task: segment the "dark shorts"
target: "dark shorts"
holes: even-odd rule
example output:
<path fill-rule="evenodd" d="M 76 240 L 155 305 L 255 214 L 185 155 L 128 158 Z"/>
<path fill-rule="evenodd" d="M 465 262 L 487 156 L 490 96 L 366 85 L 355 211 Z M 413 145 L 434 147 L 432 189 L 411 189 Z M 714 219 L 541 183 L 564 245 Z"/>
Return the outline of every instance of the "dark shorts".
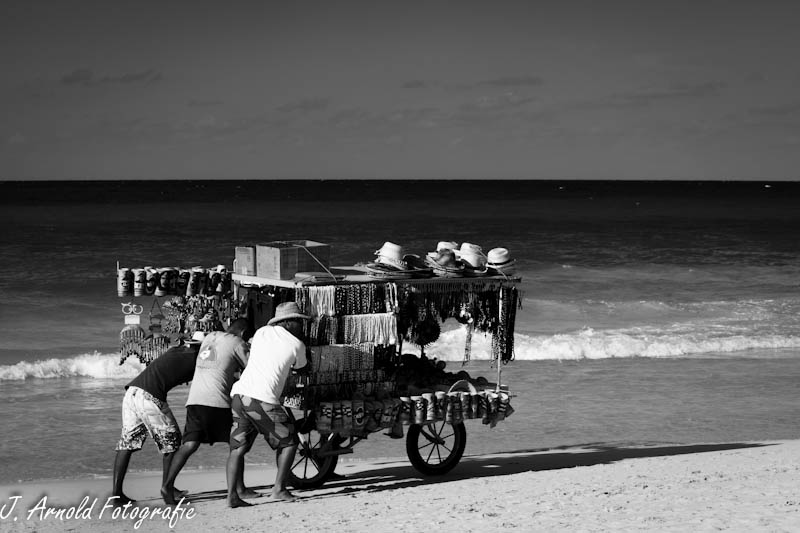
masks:
<path fill-rule="evenodd" d="M 232 399 L 231 409 L 233 416 L 233 424 L 230 434 L 230 448 L 234 449 L 244 446 L 251 446 L 258 433 L 262 434 L 272 449 L 276 450 L 298 444 L 299 440 L 295 428 L 295 420 L 290 410 L 280 405 L 266 403 L 243 395 L 235 394 Z"/>
<path fill-rule="evenodd" d="M 199 405 L 187 405 L 186 421 L 183 438 L 184 443 L 193 441 L 202 443 L 211 444 L 218 442 L 228 442 L 230 437 L 232 422 L 232 414 L 230 408 L 222 408 Z"/>

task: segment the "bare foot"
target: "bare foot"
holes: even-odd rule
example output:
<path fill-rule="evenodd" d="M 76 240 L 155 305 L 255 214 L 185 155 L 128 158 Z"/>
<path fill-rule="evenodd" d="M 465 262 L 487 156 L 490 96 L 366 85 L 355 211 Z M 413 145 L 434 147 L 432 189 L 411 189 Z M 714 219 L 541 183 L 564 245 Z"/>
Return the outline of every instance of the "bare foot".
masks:
<path fill-rule="evenodd" d="M 123 493 L 119 494 L 115 494 L 116 498 L 114 502 L 115 507 L 116 506 L 121 506 L 127 504 L 131 504 L 136 503 L 136 501 L 130 498 Z"/>
<path fill-rule="evenodd" d="M 240 498 L 257 498 L 262 496 L 262 494 L 253 490 L 249 488 L 247 488 L 242 491 L 237 491 L 237 493 Z"/>
<path fill-rule="evenodd" d="M 252 506 L 252 504 L 246 502 L 241 499 L 237 496 L 228 498 L 228 505 L 230 508 L 234 508 Z"/>
<path fill-rule="evenodd" d="M 285 501 L 294 501 L 298 499 L 298 498 L 285 489 L 276 492 L 272 491 L 271 497 L 276 500 Z"/>
<path fill-rule="evenodd" d="M 173 505 L 177 504 L 176 497 L 174 489 L 172 490 L 162 487 L 160 492 L 163 500 L 164 500 L 165 504 L 169 505 Z"/>
<path fill-rule="evenodd" d="M 189 491 L 175 488 L 174 489 L 174 497 L 177 499 L 181 498 L 187 495 Z"/>

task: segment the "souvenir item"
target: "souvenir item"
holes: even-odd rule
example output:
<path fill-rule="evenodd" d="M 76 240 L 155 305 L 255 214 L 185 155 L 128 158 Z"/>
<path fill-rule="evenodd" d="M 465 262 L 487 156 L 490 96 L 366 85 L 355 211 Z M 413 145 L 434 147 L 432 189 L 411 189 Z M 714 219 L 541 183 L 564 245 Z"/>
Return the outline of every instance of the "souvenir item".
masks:
<path fill-rule="evenodd" d="M 146 278 L 147 274 L 145 270 L 136 268 L 132 270 L 133 274 L 133 296 L 142 296 L 146 294 Z"/>
<path fill-rule="evenodd" d="M 146 335 L 145 331 L 138 325 L 131 324 L 124 326 L 120 333 L 120 365 L 124 363 L 127 358 L 132 355 L 136 355 L 138 359 L 142 353 L 141 342 L 145 340 Z"/>
<path fill-rule="evenodd" d="M 398 420 L 403 423 L 410 423 L 411 421 L 412 405 L 411 398 L 407 396 L 401 396 L 400 399 L 401 402 L 399 415 Z"/>
<path fill-rule="evenodd" d="M 158 268 L 158 274 L 156 279 L 157 281 L 155 291 L 155 296 L 165 296 L 168 294 L 170 285 L 171 270 L 167 268 Z"/>
<path fill-rule="evenodd" d="M 486 264 L 486 258 L 480 250 L 477 251 L 471 248 L 468 248 L 460 252 L 461 261 L 464 266 L 464 275 L 473 277 L 478 276 L 485 276 L 489 270 Z"/>
<path fill-rule="evenodd" d="M 179 269 L 177 268 L 167 268 L 168 273 L 167 294 L 173 295 L 177 294 L 177 290 Z"/>
<path fill-rule="evenodd" d="M 182 268 L 178 272 L 176 286 L 176 295 L 183 295 L 187 294 L 187 288 L 190 281 L 191 273 L 190 269 Z"/>
<path fill-rule="evenodd" d="M 353 427 L 353 415 L 352 400 L 341 400 L 342 418 L 342 434 L 347 435 L 352 431 Z"/>
<path fill-rule="evenodd" d="M 402 246 L 387 241 L 380 249 L 375 252 L 376 258 L 374 263 L 386 266 L 398 270 L 406 270 L 406 265 L 403 259 L 404 252 Z"/>
<path fill-rule="evenodd" d="M 411 418 L 415 424 L 423 424 L 426 419 L 426 411 L 427 413 L 425 402 L 421 395 L 415 395 L 411 397 L 412 407 L 413 409 Z"/>
<path fill-rule="evenodd" d="M 352 399 L 352 425 L 353 431 L 358 433 L 363 431 L 365 426 L 365 404 L 364 400 L 358 399 Z"/>
<path fill-rule="evenodd" d="M 155 268 L 151 267 L 145 267 L 146 277 L 145 295 L 154 295 L 158 282 L 158 272 Z"/>
<path fill-rule="evenodd" d="M 332 415 L 331 430 L 334 432 L 341 432 L 343 429 L 343 411 L 341 402 L 337 401 L 332 403 Z"/>
<path fill-rule="evenodd" d="M 426 264 L 432 268 L 434 275 L 442 277 L 462 277 L 464 272 L 464 267 L 463 263 L 457 260 L 455 252 L 452 250 L 445 249 L 426 256 Z"/>
<path fill-rule="evenodd" d="M 511 258 L 509 251 L 505 248 L 499 247 L 490 250 L 487 255 L 487 264 L 490 274 L 509 276 L 515 274 L 515 260 Z"/>
<path fill-rule="evenodd" d="M 118 296 L 123 297 L 133 295 L 133 289 L 134 275 L 130 268 L 120 268 L 118 271 L 117 285 L 118 289 Z"/>
<path fill-rule="evenodd" d="M 446 416 L 447 406 L 447 393 L 443 391 L 437 391 L 434 393 L 436 405 L 435 410 L 435 420 L 440 421 L 445 420 Z"/>
<path fill-rule="evenodd" d="M 425 405 L 426 412 L 425 415 L 425 419 L 429 422 L 436 420 L 436 402 L 434 393 L 423 393 L 422 395 Z"/>

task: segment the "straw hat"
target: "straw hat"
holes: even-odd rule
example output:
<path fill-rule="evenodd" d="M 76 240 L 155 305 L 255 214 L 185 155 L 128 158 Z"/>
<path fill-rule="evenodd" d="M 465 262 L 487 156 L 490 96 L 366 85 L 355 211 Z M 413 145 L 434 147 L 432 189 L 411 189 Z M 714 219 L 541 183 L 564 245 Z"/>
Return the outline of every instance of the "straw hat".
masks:
<path fill-rule="evenodd" d="M 487 253 L 487 264 L 488 268 L 499 273 L 508 274 L 513 274 L 515 271 L 515 261 L 511 256 L 509 252 L 506 248 L 498 247 L 499 248 L 494 248 Z"/>
<path fill-rule="evenodd" d="M 426 264 L 432 268 L 435 275 L 447 277 L 459 276 L 463 275 L 464 268 L 464 264 L 458 260 L 454 251 L 450 249 L 444 249 L 440 251 L 428 254 L 426 258 Z"/>
<path fill-rule="evenodd" d="M 298 304 L 295 302 L 285 302 L 278 305 L 276 308 L 275 316 L 267 322 L 269 326 L 281 321 L 295 319 L 308 320 L 309 316 L 301 313 Z"/>
<path fill-rule="evenodd" d="M 381 248 L 375 252 L 376 258 L 375 263 L 379 263 L 400 270 L 406 270 L 406 265 L 403 259 L 404 254 L 402 246 L 387 241 Z"/>
<path fill-rule="evenodd" d="M 461 246 L 457 253 L 462 254 L 470 252 L 476 254 L 482 254 L 482 247 L 478 245 L 466 242 L 464 242 Z"/>
<path fill-rule="evenodd" d="M 450 250 L 458 253 L 458 244 L 453 241 L 438 241 L 435 251 L 428 252 L 426 255 L 427 259 L 434 260 L 440 252 Z"/>
<path fill-rule="evenodd" d="M 487 260 L 482 252 L 468 248 L 460 251 L 460 259 L 465 268 L 465 275 L 471 275 L 475 276 L 487 274 Z"/>

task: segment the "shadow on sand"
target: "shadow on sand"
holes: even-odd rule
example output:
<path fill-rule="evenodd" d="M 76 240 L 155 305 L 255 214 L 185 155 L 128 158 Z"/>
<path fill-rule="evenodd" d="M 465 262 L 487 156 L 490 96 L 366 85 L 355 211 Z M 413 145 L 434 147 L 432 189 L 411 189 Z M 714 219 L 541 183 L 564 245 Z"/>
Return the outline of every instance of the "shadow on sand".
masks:
<path fill-rule="evenodd" d="M 772 444 L 752 443 L 728 443 L 710 444 L 620 447 L 597 443 L 567 448 L 519 450 L 498 454 L 470 456 L 464 457 L 454 470 L 442 476 L 423 477 L 409 464 L 400 464 L 396 461 L 374 463 L 374 467 L 350 474 L 346 472 L 346 468 L 339 468 L 337 472 L 346 473 L 345 478 L 328 482 L 319 489 L 294 491 L 302 500 L 326 498 L 363 492 L 376 492 L 478 478 L 500 476 L 529 472 L 564 469 L 614 463 L 631 459 L 680 455 L 768 446 Z M 224 491 L 211 491 L 192 495 L 186 498 L 193 502 L 213 500 L 226 497 Z M 270 490 L 271 485 L 252 487 L 258 491 Z M 255 504 L 268 503 L 272 500 L 257 499 L 251 502 Z"/>

